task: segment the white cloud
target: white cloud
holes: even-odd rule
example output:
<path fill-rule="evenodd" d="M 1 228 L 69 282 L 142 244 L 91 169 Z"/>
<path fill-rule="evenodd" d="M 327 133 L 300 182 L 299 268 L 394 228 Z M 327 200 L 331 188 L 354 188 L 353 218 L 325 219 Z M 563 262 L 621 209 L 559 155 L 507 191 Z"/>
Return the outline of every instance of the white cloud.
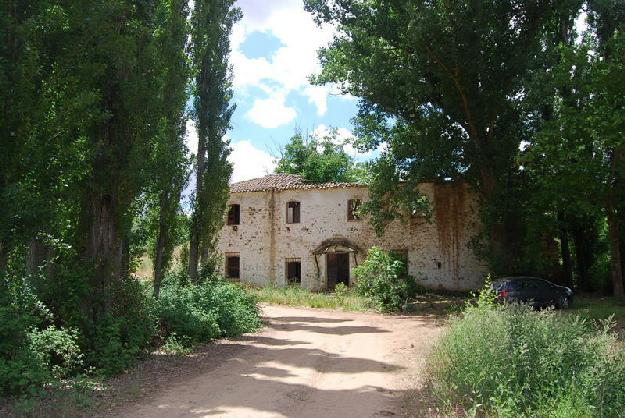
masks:
<path fill-rule="evenodd" d="M 238 4 L 244 12 L 244 17 L 233 29 L 231 38 L 232 52 L 231 59 L 234 69 L 234 87 L 240 91 L 250 87 L 257 87 L 268 93 L 270 97 L 280 95 L 285 97 L 291 92 L 296 91 L 306 96 L 316 107 L 317 113 L 321 116 L 327 112 L 327 96 L 335 89 L 330 86 L 311 86 L 308 77 L 319 72 L 321 68 L 317 55 L 317 50 L 330 42 L 335 32 L 334 28 L 330 26 L 318 27 L 314 22 L 311 15 L 305 11 L 302 0 L 273 0 L 269 2 L 260 2 L 256 0 L 239 0 Z M 256 31 L 268 33 L 276 37 L 283 44 L 270 57 L 248 58 L 241 50 L 241 46 L 249 34 Z"/>
<path fill-rule="evenodd" d="M 255 147 L 250 141 L 240 141 L 235 143 L 231 144 L 232 151 L 228 159 L 232 163 L 234 168 L 231 182 L 236 182 L 264 176 L 273 172 L 276 165 L 272 156 L 268 153 Z"/>
<path fill-rule="evenodd" d="M 327 102 L 328 92 L 326 88 L 321 86 L 314 86 L 310 85 L 304 89 L 304 93 L 308 98 L 309 102 L 315 104 L 317 109 L 317 114 L 322 117 L 327 111 Z"/>
<path fill-rule="evenodd" d="M 332 138 L 334 143 L 338 145 L 342 145 L 345 152 L 352 157 L 365 158 L 373 156 L 373 151 L 362 153 L 353 146 L 353 141 L 355 137 L 349 129 L 343 127 L 335 129 L 327 127 L 325 124 L 321 124 L 310 134 L 314 137 L 320 139 L 328 137 Z M 336 136 L 332 137 L 333 129 L 335 132 Z"/>
<path fill-rule="evenodd" d="M 198 133 L 193 120 L 187 120 L 186 125 L 185 145 L 187 146 L 188 150 L 191 154 L 196 154 L 198 145 Z"/>
<path fill-rule="evenodd" d="M 297 115 L 296 109 L 286 106 L 284 96 L 280 94 L 276 94 L 266 99 L 259 99 L 255 100 L 253 105 L 249 112 L 246 114 L 247 118 L 264 128 L 275 128 L 288 123 L 295 119 Z"/>

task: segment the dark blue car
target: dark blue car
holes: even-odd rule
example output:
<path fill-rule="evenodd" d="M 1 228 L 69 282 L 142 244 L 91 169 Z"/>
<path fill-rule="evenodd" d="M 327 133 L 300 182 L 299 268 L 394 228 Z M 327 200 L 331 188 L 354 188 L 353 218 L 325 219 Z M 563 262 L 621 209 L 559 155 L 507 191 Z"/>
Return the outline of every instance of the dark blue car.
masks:
<path fill-rule="evenodd" d="M 499 300 L 507 302 L 520 302 L 530 304 L 536 308 L 543 308 L 551 306 L 558 308 L 566 308 L 571 304 L 573 296 L 573 292 L 570 288 L 558 285 L 544 279 L 533 277 L 506 277 L 497 280 L 491 284 L 492 290 L 496 292 Z"/>

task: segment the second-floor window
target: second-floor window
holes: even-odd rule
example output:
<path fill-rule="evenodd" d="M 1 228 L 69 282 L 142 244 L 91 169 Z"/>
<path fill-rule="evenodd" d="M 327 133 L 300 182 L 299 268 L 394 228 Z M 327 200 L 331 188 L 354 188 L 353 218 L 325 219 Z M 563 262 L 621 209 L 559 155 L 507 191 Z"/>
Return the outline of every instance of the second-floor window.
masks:
<path fill-rule="evenodd" d="M 286 221 L 289 224 L 295 224 L 300 223 L 300 202 L 294 201 L 289 201 L 291 202 L 287 202 L 287 206 Z"/>
<path fill-rule="evenodd" d="M 361 200 L 359 199 L 351 199 L 349 200 L 348 201 L 348 210 L 347 219 L 350 220 L 359 220 L 360 218 L 359 210 L 361 206 Z"/>
<path fill-rule="evenodd" d="M 229 207 L 227 222 L 228 225 L 239 225 L 240 223 L 240 205 L 238 204 L 231 204 Z"/>

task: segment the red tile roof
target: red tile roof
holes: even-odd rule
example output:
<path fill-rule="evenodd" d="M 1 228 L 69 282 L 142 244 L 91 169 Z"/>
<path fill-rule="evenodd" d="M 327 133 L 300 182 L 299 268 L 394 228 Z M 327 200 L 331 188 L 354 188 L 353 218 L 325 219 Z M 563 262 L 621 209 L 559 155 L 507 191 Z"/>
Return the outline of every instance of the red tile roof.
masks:
<path fill-rule="evenodd" d="M 301 175 L 287 174 L 271 174 L 263 177 L 234 183 L 230 185 L 230 193 L 257 192 L 275 190 L 306 189 L 322 189 L 337 188 L 360 187 L 366 187 L 357 183 L 339 182 L 317 183 L 306 182 Z"/>

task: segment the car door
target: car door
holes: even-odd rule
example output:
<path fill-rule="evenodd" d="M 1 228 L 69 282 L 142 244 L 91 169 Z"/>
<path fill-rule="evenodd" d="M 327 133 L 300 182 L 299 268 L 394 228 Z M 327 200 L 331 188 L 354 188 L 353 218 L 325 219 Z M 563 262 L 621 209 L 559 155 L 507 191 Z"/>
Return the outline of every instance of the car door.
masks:
<path fill-rule="evenodd" d="M 528 290 L 528 285 L 527 280 L 523 278 L 519 278 L 510 281 L 508 285 L 510 290 L 509 291 L 509 300 L 512 302 L 528 302 L 530 297 Z"/>
<path fill-rule="evenodd" d="M 553 303 L 553 290 L 551 285 L 547 281 L 540 279 L 533 279 L 531 284 L 532 289 L 531 293 L 532 293 L 534 301 L 534 305 L 542 307 L 547 306 Z"/>

